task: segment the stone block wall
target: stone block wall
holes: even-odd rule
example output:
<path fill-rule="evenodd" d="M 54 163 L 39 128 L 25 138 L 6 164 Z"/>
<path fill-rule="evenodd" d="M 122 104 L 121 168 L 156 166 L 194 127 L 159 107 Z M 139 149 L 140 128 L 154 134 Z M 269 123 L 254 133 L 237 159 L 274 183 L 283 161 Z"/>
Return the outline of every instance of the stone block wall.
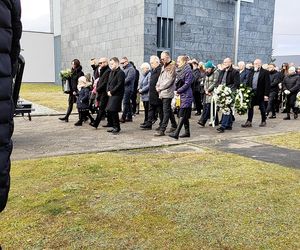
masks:
<path fill-rule="evenodd" d="M 140 0 L 87 0 L 83 1 L 69 0 L 63 0 L 61 3 L 61 24 L 62 28 L 61 37 L 62 61 L 62 68 L 70 67 L 70 63 L 74 58 L 78 58 L 81 62 L 86 73 L 91 71 L 89 63 L 90 58 L 108 57 L 109 58 L 114 56 L 121 57 L 126 56 L 137 64 L 141 64 L 143 59 L 144 51 L 144 1 Z"/>

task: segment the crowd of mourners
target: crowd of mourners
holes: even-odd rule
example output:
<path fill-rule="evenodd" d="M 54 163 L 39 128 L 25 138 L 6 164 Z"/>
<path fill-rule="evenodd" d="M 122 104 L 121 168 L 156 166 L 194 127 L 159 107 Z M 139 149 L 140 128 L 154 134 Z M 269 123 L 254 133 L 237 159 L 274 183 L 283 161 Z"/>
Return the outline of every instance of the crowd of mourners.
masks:
<path fill-rule="evenodd" d="M 227 130 L 231 130 L 235 117 L 234 108 L 229 105 L 228 112 L 222 112 L 219 119 L 220 108 L 214 98 L 217 88 L 221 85 L 226 86 L 232 93 L 244 86 L 251 90 L 249 104 L 247 108 L 248 117 L 245 123 L 240 126 L 245 128 L 251 127 L 254 113 L 254 106 L 259 106 L 261 118 L 260 127 L 266 127 L 266 119 L 275 119 L 278 112 L 287 113 L 283 120 L 291 120 L 291 113 L 294 119 L 298 119 L 300 92 L 300 67 L 296 68 L 293 63 L 284 63 L 279 69 L 274 63 L 263 64 L 259 58 L 248 64 L 240 60 L 235 66 L 230 58 L 225 58 L 222 64 L 214 65 L 213 61 L 200 62 L 185 55 L 179 56 L 176 61 L 172 61 L 169 51 L 162 51 L 160 58 L 154 55 L 150 57 L 150 61 L 142 63 L 138 69 L 124 56 L 120 61 L 117 57 L 110 58 L 91 59 L 92 74 L 84 75 L 79 59 L 73 59 L 71 74 L 68 80 L 69 88 L 68 110 L 65 116 L 58 119 L 68 122 L 75 102 L 80 116 L 74 126 L 79 126 L 88 121 L 91 127 L 98 128 L 100 122 L 106 119 L 108 121 L 102 126 L 108 128 L 107 132 L 117 134 L 121 131 L 120 123 L 132 122 L 135 115 L 139 113 L 140 102 L 143 102 L 144 114 L 144 121 L 139 127 L 144 130 L 151 130 L 156 122 L 158 123 L 154 136 L 163 136 L 167 133 L 171 137 L 175 139 L 182 137 L 190 137 L 190 120 L 193 110 L 195 115 L 199 117 L 198 123 L 200 127 L 219 125 L 216 132 L 223 133 Z M 180 135 L 181 128 L 184 127 L 184 132 Z M 171 126 L 167 131 L 169 120 Z M 118 112 L 122 112 L 120 118 Z"/>

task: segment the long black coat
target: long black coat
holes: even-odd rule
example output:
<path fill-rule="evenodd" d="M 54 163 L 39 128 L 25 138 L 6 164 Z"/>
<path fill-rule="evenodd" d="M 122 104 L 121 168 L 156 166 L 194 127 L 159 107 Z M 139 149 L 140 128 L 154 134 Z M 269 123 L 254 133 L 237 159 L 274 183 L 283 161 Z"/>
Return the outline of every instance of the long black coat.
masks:
<path fill-rule="evenodd" d="M 270 76 L 269 71 L 266 70 L 262 68 L 261 67 L 258 79 L 257 89 L 255 94 L 256 96 L 256 100 L 259 102 L 264 100 L 264 96 L 269 96 L 270 92 Z M 252 70 L 249 75 L 247 85 L 252 88 L 253 78 L 254 74 L 254 70 Z"/>
<path fill-rule="evenodd" d="M 156 90 L 156 84 L 160 75 L 162 67 L 160 65 L 155 69 L 151 70 L 151 73 L 149 87 L 149 104 L 152 105 L 161 105 L 162 103 L 160 98 L 159 100 L 159 95 L 157 91 Z"/>
<path fill-rule="evenodd" d="M 238 71 L 236 70 L 231 66 L 228 70 L 228 72 L 226 78 L 226 86 L 231 88 L 232 91 L 234 91 L 239 88 L 240 82 L 240 76 Z M 222 83 L 222 80 L 225 73 L 225 69 L 220 72 L 218 81 L 218 85 Z"/>
<path fill-rule="evenodd" d="M 110 91 L 112 95 L 109 98 L 107 106 L 107 111 L 114 112 L 120 112 L 122 109 L 122 101 L 124 93 L 125 87 L 125 73 L 119 68 L 116 69 L 111 71 L 109 77 L 107 85 L 107 92 Z"/>
<path fill-rule="evenodd" d="M 110 73 L 111 71 L 109 67 L 110 66 L 103 67 L 105 68 L 100 69 L 100 73 L 99 78 L 96 89 L 97 91 L 97 99 L 99 102 L 99 107 L 103 108 L 107 108 L 106 107 L 108 101 L 107 90 L 107 85 L 109 78 Z"/>
<path fill-rule="evenodd" d="M 20 47 L 19 42 L 22 31 L 22 25 L 20 20 L 21 16 L 21 8 L 19 0 L 2 0 L 0 3 L 0 77 L 0 212 L 5 208 L 7 201 L 10 184 L 10 157 L 13 145 L 12 144 L 11 138 L 13 131 L 13 121 L 14 105 L 12 99 L 12 78 L 14 70 L 13 70 L 20 52 Z"/>
<path fill-rule="evenodd" d="M 75 90 L 76 94 L 78 91 L 77 87 L 78 83 L 78 79 L 82 76 L 84 76 L 84 74 L 82 70 L 82 66 L 77 67 L 79 68 L 73 69 L 72 70 L 72 74 L 70 78 L 70 91 L 71 95 Z"/>
<path fill-rule="evenodd" d="M 285 76 L 282 83 L 283 91 L 285 90 L 289 90 L 291 92 L 291 96 L 293 94 L 297 94 L 300 89 L 300 77 L 296 74 L 292 75 L 289 75 Z"/>

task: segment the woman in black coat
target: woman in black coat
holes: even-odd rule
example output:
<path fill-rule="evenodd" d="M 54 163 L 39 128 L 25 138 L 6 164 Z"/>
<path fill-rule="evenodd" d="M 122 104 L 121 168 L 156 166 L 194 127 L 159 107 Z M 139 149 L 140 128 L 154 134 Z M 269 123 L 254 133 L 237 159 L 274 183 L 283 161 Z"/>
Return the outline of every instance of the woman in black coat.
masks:
<path fill-rule="evenodd" d="M 295 107 L 296 98 L 297 94 L 300 89 L 300 77 L 296 74 L 296 70 L 295 67 L 290 67 L 288 70 L 288 74 L 284 79 L 282 83 L 282 87 L 283 91 L 286 96 L 287 100 L 286 101 L 286 108 L 287 116 L 282 119 L 286 120 L 290 120 L 290 111 L 292 108 L 294 115 L 294 119 L 298 119 L 298 107 Z"/>
<path fill-rule="evenodd" d="M 120 131 L 120 124 L 118 112 L 122 111 L 122 102 L 124 94 L 125 82 L 125 73 L 121 70 L 119 66 L 119 62 L 118 58 L 114 57 L 110 59 L 110 66 L 111 70 L 108 81 L 107 86 L 107 94 L 109 98 L 108 101 L 107 107 L 108 115 L 109 115 L 111 119 L 113 124 L 113 128 L 112 129 L 108 129 L 107 132 L 110 132 L 114 134 L 118 134 Z"/>
<path fill-rule="evenodd" d="M 0 213 L 5 207 L 7 202 L 10 185 L 10 156 L 12 151 L 13 145 L 11 138 L 13 131 L 13 115 L 14 105 L 12 99 L 12 78 L 15 74 L 17 62 L 20 51 L 20 46 L 19 42 L 22 33 L 21 14 L 20 0 L 2 0 L 0 3 L 0 53 L 1 51 L 0 60 L 0 116 Z"/>
<path fill-rule="evenodd" d="M 70 84 L 70 89 L 68 101 L 68 107 L 66 115 L 64 117 L 58 118 L 61 120 L 67 122 L 69 121 L 69 117 L 71 113 L 73 108 L 73 104 L 76 103 L 76 96 L 78 92 L 77 86 L 78 84 L 78 79 L 82 76 L 84 76 L 84 74 L 82 70 L 82 65 L 81 67 L 80 62 L 78 59 L 74 59 L 72 62 L 72 67 L 71 72 L 72 72 L 71 76 L 69 80 Z"/>

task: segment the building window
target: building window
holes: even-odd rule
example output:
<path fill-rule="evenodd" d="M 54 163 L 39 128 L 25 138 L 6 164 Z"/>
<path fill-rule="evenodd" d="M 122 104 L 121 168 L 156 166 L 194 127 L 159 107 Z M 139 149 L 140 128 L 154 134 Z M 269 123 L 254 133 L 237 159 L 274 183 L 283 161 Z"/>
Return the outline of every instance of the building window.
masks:
<path fill-rule="evenodd" d="M 157 52 L 158 56 L 163 50 L 168 50 L 172 55 L 173 48 L 174 24 L 173 19 L 174 21 L 174 0 L 158 0 L 157 15 Z"/>
<path fill-rule="evenodd" d="M 169 18 L 165 18 L 159 17 L 157 19 L 157 47 L 163 49 L 170 49 L 172 48 L 173 40 L 173 19 Z"/>

